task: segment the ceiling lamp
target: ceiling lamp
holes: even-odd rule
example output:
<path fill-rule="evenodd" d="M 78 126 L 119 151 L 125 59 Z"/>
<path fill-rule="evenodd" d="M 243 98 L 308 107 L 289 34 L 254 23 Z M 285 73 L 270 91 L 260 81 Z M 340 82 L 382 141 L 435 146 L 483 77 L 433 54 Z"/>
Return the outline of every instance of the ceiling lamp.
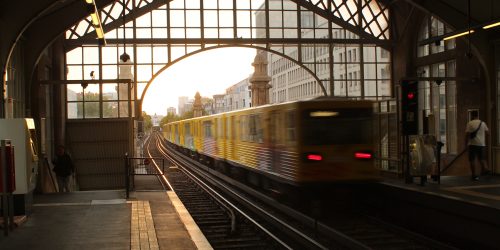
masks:
<path fill-rule="evenodd" d="M 99 44 L 104 45 L 106 45 L 106 41 L 104 36 L 104 32 L 98 11 L 96 6 L 94 0 L 85 0 L 86 4 L 87 4 L 87 8 L 90 13 L 91 21 L 96 33 L 97 37 L 99 40 Z"/>

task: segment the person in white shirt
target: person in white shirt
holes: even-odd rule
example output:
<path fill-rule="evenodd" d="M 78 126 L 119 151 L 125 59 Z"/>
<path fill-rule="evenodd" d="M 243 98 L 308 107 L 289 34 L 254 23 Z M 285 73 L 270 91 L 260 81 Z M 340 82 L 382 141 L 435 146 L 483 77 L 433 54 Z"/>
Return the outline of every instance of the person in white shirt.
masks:
<path fill-rule="evenodd" d="M 475 171 L 475 163 L 476 157 L 481 165 L 481 175 L 487 174 L 490 172 L 487 168 L 486 163 L 484 157 L 484 153 L 486 145 L 486 135 L 489 131 L 487 126 L 485 122 L 481 121 L 478 117 L 478 112 L 476 111 L 471 112 L 472 120 L 467 123 L 466 130 L 466 140 L 468 147 L 468 153 L 470 165 L 471 173 L 471 180 L 477 180 L 479 179 Z"/>

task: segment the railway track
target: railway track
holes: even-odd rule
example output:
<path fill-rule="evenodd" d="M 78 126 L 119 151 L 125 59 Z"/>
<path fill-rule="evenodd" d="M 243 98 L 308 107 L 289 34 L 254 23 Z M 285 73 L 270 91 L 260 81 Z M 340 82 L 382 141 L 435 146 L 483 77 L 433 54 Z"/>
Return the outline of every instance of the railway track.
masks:
<path fill-rule="evenodd" d="M 214 249 L 286 249 L 286 247 L 281 246 L 268 236 L 263 233 L 246 219 L 239 216 L 235 218 L 237 226 L 232 227 L 232 222 L 231 213 L 224 207 L 208 195 L 183 173 L 179 169 L 173 168 L 169 173 L 169 178 L 177 194 L 209 241 Z"/>
<path fill-rule="evenodd" d="M 167 172 L 169 184 L 181 200 L 214 249 L 293 249 L 289 244 L 282 242 L 267 231 L 252 222 L 252 218 L 239 214 L 225 202 L 213 194 L 214 190 L 211 190 L 198 179 L 194 176 L 189 177 L 189 174 L 177 167 L 172 167 Z M 157 148 L 159 148 L 156 143 L 148 143 L 148 152 L 151 157 L 167 156 Z"/>
<path fill-rule="evenodd" d="M 222 184 L 220 178 L 216 178 L 209 184 L 201 184 L 194 180 L 206 172 L 217 172 L 199 165 L 194 168 L 196 173 L 190 179 L 182 167 L 171 168 L 167 173 L 168 179 L 176 192 L 191 214 L 194 219 L 215 249 L 361 249 L 455 249 L 444 244 L 400 228 L 366 215 L 348 210 L 342 211 L 335 208 L 327 207 L 321 208 L 335 215 L 318 220 L 281 204 L 255 191 L 247 190 L 247 194 L 230 194 L 228 199 L 207 194 L 207 188 L 218 194 L 223 193 L 222 186 L 228 185 L 230 189 L 248 189 L 231 180 L 226 180 L 230 184 Z M 161 137 L 157 134 L 153 156 L 172 157 L 167 155 Z M 233 208 L 224 203 L 231 202 L 240 205 L 246 202 L 260 207 L 258 208 Z M 234 215 L 235 211 L 244 210 L 245 216 L 239 215 Z M 263 217 L 273 217 L 274 222 L 269 222 L 269 218 Z M 225 197 L 233 191 L 225 191 Z M 209 187 L 210 185 L 220 187 L 218 189 Z M 220 202 L 221 198 L 229 201 Z M 263 210 L 268 215 L 261 215 Z M 180 154 L 175 158 L 183 158 Z M 182 162 L 188 161 L 187 156 Z"/>

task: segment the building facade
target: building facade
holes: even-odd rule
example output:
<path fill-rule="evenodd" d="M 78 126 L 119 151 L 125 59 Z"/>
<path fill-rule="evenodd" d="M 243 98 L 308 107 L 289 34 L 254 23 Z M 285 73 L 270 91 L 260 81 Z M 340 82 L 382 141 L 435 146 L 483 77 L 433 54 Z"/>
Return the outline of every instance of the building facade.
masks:
<path fill-rule="evenodd" d="M 247 108 L 252 106 L 251 101 L 251 92 L 249 88 L 250 84 L 249 81 L 249 77 L 248 77 L 226 89 L 226 93 L 224 96 L 224 112 L 230 111 Z"/>
<path fill-rule="evenodd" d="M 175 107 L 168 107 L 167 110 L 167 115 L 168 115 L 170 114 L 175 116 L 176 115 L 176 111 Z"/>

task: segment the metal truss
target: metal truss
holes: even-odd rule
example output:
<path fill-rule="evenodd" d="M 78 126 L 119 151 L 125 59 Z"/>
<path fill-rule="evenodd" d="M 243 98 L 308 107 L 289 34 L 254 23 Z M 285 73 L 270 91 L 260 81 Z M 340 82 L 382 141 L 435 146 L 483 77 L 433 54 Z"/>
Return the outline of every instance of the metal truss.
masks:
<path fill-rule="evenodd" d="M 361 37 L 369 38 L 386 39 L 390 39 L 389 24 L 389 19 L 388 8 L 376 0 L 292 0 L 297 3 L 298 3 L 333 22 L 355 33 Z"/>
<path fill-rule="evenodd" d="M 155 38 L 143 39 L 129 38 L 125 39 L 125 43 L 130 44 L 142 43 L 147 44 L 202 44 L 206 43 L 217 44 L 260 44 L 264 43 L 271 44 L 276 43 L 285 44 L 308 43 L 312 44 L 317 43 L 325 44 L 329 43 L 374 44 L 387 47 L 389 43 L 389 20 L 387 8 L 375 0 L 291 0 L 287 1 L 265 0 L 261 9 L 252 7 L 248 8 L 238 8 L 235 4 L 229 9 L 217 9 L 217 11 L 232 11 L 233 18 L 231 26 L 234 32 L 232 37 L 209 37 L 203 36 L 203 30 L 198 38 L 183 38 L 169 37 L 162 39 Z M 308 38 L 297 35 L 293 37 L 272 37 L 269 27 L 270 23 L 269 16 L 281 11 L 288 13 L 295 11 L 299 16 L 301 12 L 310 12 L 333 23 L 332 28 L 343 28 L 357 37 L 347 39 L 346 37 L 336 38 L 332 37 L 326 33 L 321 37 Z M 236 13 L 249 10 L 265 12 L 267 19 L 267 28 L 263 37 L 251 37 L 239 35 L 237 31 L 240 27 L 236 21 Z M 95 32 L 92 27 L 91 19 L 88 17 L 70 28 L 66 35 L 69 50 L 77 46 L 87 44 L 95 44 Z M 127 0 L 125 8 L 125 22 L 129 22 L 164 5 L 184 1 L 180 0 L 169 1 L 165 0 Z M 120 1 L 116 1 L 101 10 L 101 14 L 105 31 L 116 29 L 123 25 L 123 20 L 121 16 L 124 4 Z M 296 8 L 271 6 L 276 2 L 290 2 L 295 2 Z M 200 18 L 204 18 L 204 12 L 215 10 L 207 8 L 203 9 L 203 0 L 200 0 Z M 111 44 L 123 43 L 124 39 L 106 38 Z M 201 19 L 201 24 L 197 28 L 202 30 L 208 28 Z M 299 30 L 308 29 L 308 27 L 303 27 L 299 24 L 292 28 Z M 291 30 L 287 27 L 274 27 L 273 30 L 281 28 L 284 32 Z M 245 0 L 249 3 L 259 1 Z M 219 25 L 222 25 L 222 21 L 218 19 Z M 247 28 L 255 30 L 256 26 Z M 168 30 L 173 27 L 165 26 Z M 194 28 L 187 25 L 185 28 Z"/>
<path fill-rule="evenodd" d="M 389 49 L 390 45 L 388 8 L 376 0 L 197 0 L 125 0 L 125 4 L 121 1 L 116 1 L 100 10 L 101 18 L 106 35 L 107 47 L 116 47 L 121 54 L 119 47 L 143 48 L 147 47 L 166 48 L 161 56 L 167 58 L 165 65 L 170 65 L 194 52 L 219 47 L 241 46 L 271 51 L 299 64 L 313 75 L 326 95 L 325 87 L 328 83 L 333 96 L 334 81 L 345 81 L 347 70 L 340 76 L 334 74 L 334 68 L 347 61 L 348 50 L 356 47 L 361 48 L 358 61 L 352 61 L 351 64 L 363 65 L 362 47 L 369 46 Z M 66 47 L 67 51 L 83 46 L 99 46 L 89 16 L 66 31 Z M 155 79 L 157 72 L 153 70 L 151 79 Z M 143 79 L 135 79 L 136 83 L 145 83 Z M 160 22 L 154 22 L 160 17 Z M 358 75 L 362 75 L 362 68 Z"/>

